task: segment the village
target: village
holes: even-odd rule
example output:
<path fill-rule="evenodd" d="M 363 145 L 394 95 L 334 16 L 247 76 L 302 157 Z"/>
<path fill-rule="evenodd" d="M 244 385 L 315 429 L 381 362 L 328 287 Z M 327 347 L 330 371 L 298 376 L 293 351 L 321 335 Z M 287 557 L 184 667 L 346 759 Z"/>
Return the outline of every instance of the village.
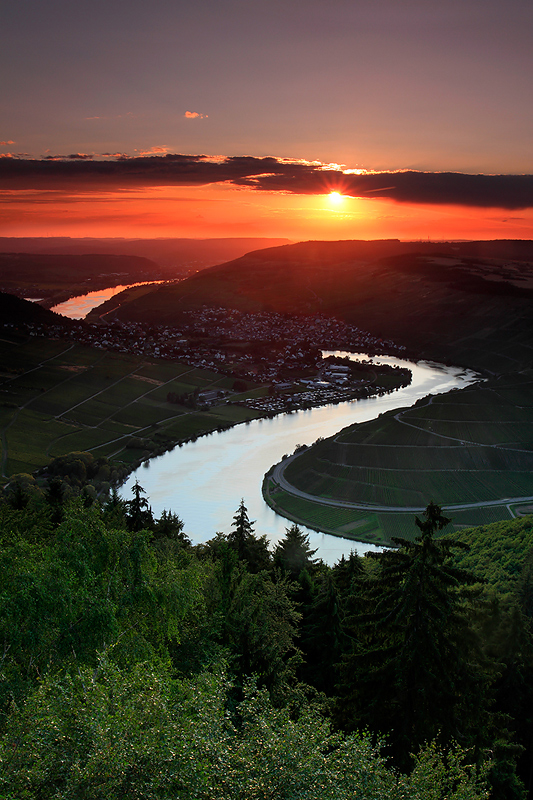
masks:
<path fill-rule="evenodd" d="M 204 407 L 223 402 L 237 402 L 265 415 L 269 415 L 385 393 L 410 382 L 409 370 L 384 366 L 357 373 L 354 366 L 324 360 L 323 353 L 333 352 L 362 353 L 367 360 L 376 355 L 401 355 L 405 348 L 391 341 L 383 340 L 334 318 L 318 315 L 295 317 L 273 313 L 243 313 L 226 309 L 205 307 L 197 311 L 181 314 L 179 327 L 152 326 L 136 322 L 112 322 L 107 324 L 70 320 L 54 325 L 25 324 L 25 333 L 32 337 L 44 336 L 63 339 L 94 348 L 145 357 L 177 361 L 196 368 L 215 371 L 234 378 L 233 391 L 223 392 L 206 390 L 194 399 L 195 404 Z M 249 382 L 268 387 L 267 395 L 259 397 L 246 397 Z"/>

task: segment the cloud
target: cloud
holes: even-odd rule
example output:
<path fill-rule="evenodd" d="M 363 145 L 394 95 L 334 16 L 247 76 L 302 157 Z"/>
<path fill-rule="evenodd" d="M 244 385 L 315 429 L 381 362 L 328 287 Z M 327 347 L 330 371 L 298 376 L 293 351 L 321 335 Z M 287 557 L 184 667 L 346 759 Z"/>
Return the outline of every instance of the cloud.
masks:
<path fill-rule="evenodd" d="M 93 159 L 95 156 L 92 154 L 74 153 L 76 154 L 62 155 L 49 155 L 45 156 L 46 160 L 58 161 L 67 160 L 78 160 Z"/>
<path fill-rule="evenodd" d="M 137 151 L 140 156 L 157 155 L 166 155 L 170 148 L 166 146 L 154 146 L 148 149 Z"/>
<path fill-rule="evenodd" d="M 158 146 L 132 157 L 121 154 L 104 158 L 75 154 L 37 159 L 14 157 L 0 158 L 0 187 L 7 189 L 63 189 L 87 191 L 129 189 L 135 187 L 175 185 L 204 185 L 222 183 L 263 191 L 307 195 L 337 191 L 348 196 L 360 198 L 387 198 L 400 203 L 440 205 L 448 204 L 477 207 L 515 210 L 533 207 L 533 175 L 495 175 L 442 172 L 420 172 L 409 170 L 392 172 L 350 171 L 320 163 L 270 157 L 259 158 L 250 156 L 220 157 L 166 153 L 167 148 Z"/>
<path fill-rule="evenodd" d="M 16 143 L 12 140 L 8 140 L 6 141 L 0 141 L 0 146 L 7 146 L 15 144 Z"/>
<path fill-rule="evenodd" d="M 13 153 L 10 152 L 6 153 L 0 154 L 0 159 L 27 159 L 31 156 L 27 153 Z"/>
<path fill-rule="evenodd" d="M 208 115 L 197 112 L 186 111 L 184 115 L 186 119 L 201 119 L 208 118 Z"/>

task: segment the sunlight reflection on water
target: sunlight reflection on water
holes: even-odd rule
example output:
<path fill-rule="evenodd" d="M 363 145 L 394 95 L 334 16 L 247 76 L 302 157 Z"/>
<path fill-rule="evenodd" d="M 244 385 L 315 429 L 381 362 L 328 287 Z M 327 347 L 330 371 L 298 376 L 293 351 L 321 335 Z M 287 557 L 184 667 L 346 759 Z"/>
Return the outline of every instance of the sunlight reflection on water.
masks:
<path fill-rule="evenodd" d="M 389 395 L 316 408 L 239 425 L 229 430 L 208 435 L 154 459 L 131 475 L 121 491 L 125 498 L 131 497 L 131 490 L 136 478 L 145 489 L 154 513 L 159 516 L 164 509 L 171 510 L 184 520 L 186 532 L 195 543 L 208 540 L 218 531 L 228 532 L 241 498 L 245 501 L 251 520 L 255 520 L 255 532 L 260 535 L 266 534 L 272 545 L 284 536 L 285 530 L 291 523 L 271 510 L 262 498 L 261 487 L 264 473 L 285 454 L 292 453 L 297 444 L 311 444 L 320 436 L 329 437 L 348 425 L 369 420 L 388 410 L 412 405 L 418 398 L 464 387 L 475 380 L 475 373 L 424 361 L 417 364 L 381 356 L 376 362 L 410 367 L 413 374 L 412 384 Z M 318 555 L 329 564 L 354 550 L 362 554 L 374 547 L 326 534 L 308 531 L 312 548 L 318 548 Z M 355 359 L 367 356 L 336 352 Z"/>
<path fill-rule="evenodd" d="M 147 281 L 125 285 L 119 285 L 112 287 L 87 293 L 87 294 L 74 297 L 51 308 L 53 312 L 60 314 L 71 319 L 84 319 L 90 311 L 102 304 L 117 294 L 126 289 L 151 283 L 157 283 L 160 281 Z"/>

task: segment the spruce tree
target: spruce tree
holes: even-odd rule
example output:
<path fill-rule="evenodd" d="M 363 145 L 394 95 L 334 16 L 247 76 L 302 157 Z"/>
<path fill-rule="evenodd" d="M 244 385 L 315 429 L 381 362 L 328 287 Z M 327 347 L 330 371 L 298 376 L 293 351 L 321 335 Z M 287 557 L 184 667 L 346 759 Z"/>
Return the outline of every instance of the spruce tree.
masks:
<path fill-rule="evenodd" d="M 140 495 L 145 494 L 145 490 L 136 480 L 134 486 L 132 487 L 133 499 L 125 503 L 126 509 L 126 520 L 129 530 L 134 531 L 139 531 L 143 529 L 152 529 L 153 525 L 153 518 L 152 511 L 147 499 Z"/>
<path fill-rule="evenodd" d="M 245 562 L 250 572 L 256 573 L 270 567 L 270 553 L 268 547 L 268 541 L 266 536 L 257 537 L 254 533 L 254 523 L 249 520 L 247 508 L 242 498 L 239 507 L 233 518 L 232 530 L 226 538 L 230 546 L 237 554 L 239 561 Z"/>
<path fill-rule="evenodd" d="M 331 569 L 323 573 L 315 598 L 304 616 L 304 621 L 301 637 L 301 648 L 304 654 L 305 662 L 300 671 L 303 680 L 328 695 L 333 694 L 336 681 L 335 666 L 340 660 L 346 639 L 339 593 L 332 576 Z"/>
<path fill-rule="evenodd" d="M 422 519 L 415 520 L 421 534 L 412 541 L 394 537 L 396 548 L 366 555 L 376 561 L 378 569 L 368 579 L 365 593 L 369 611 L 352 619 L 353 652 L 343 660 L 336 716 L 338 724 L 349 730 L 366 725 L 377 731 L 390 731 L 390 741 L 398 766 L 408 769 L 411 753 L 424 742 L 439 736 L 443 742 L 477 743 L 479 730 L 486 722 L 482 709 L 488 676 L 485 672 L 462 589 L 477 582 L 477 576 L 453 566 L 453 550 L 467 546 L 454 539 L 434 538 L 450 521 L 443 515 L 439 506 L 430 503 Z"/>
<path fill-rule="evenodd" d="M 311 549 L 309 543 L 309 537 L 294 523 L 290 528 L 286 528 L 286 535 L 277 545 L 274 551 L 274 565 L 280 567 L 294 579 L 298 578 L 300 572 L 304 569 L 311 573 L 316 565 L 318 560 L 312 558 L 317 551 Z"/>

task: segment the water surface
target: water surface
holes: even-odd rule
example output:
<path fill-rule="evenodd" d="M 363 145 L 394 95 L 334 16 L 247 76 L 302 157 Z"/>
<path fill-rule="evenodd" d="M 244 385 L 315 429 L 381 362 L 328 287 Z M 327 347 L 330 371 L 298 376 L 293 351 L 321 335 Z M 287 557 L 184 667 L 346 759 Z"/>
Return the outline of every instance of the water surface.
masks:
<path fill-rule="evenodd" d="M 266 534 L 272 545 L 282 538 L 291 522 L 275 513 L 262 499 L 261 488 L 264 474 L 287 453 L 292 453 L 298 444 L 312 444 L 319 436 L 328 437 L 350 424 L 369 420 L 388 410 L 412 405 L 418 398 L 466 386 L 476 378 L 473 372 L 426 362 L 414 363 L 386 357 L 372 359 L 376 362 L 409 367 L 413 374 L 412 384 L 388 395 L 315 408 L 239 425 L 223 432 L 211 434 L 157 457 L 131 475 L 121 491 L 126 500 L 132 497 L 131 489 L 136 479 L 144 487 L 155 515 L 159 516 L 164 509 L 171 510 L 183 519 L 186 532 L 195 544 L 213 537 L 218 530 L 227 533 L 231 530 L 232 519 L 243 497 L 251 519 L 255 521 L 255 532 L 260 535 Z M 361 553 L 371 550 L 372 546 L 330 535 L 308 531 L 312 548 L 318 548 L 318 556 L 330 564 L 354 550 Z M 337 352 L 334 355 L 364 358 L 368 356 Z"/>
<path fill-rule="evenodd" d="M 158 283 L 161 281 L 147 281 L 125 285 L 119 285 L 91 292 L 78 296 L 72 298 L 51 308 L 53 312 L 60 314 L 71 319 L 84 319 L 88 313 L 114 296 L 126 289 L 137 286 L 144 285 L 151 283 Z"/>

